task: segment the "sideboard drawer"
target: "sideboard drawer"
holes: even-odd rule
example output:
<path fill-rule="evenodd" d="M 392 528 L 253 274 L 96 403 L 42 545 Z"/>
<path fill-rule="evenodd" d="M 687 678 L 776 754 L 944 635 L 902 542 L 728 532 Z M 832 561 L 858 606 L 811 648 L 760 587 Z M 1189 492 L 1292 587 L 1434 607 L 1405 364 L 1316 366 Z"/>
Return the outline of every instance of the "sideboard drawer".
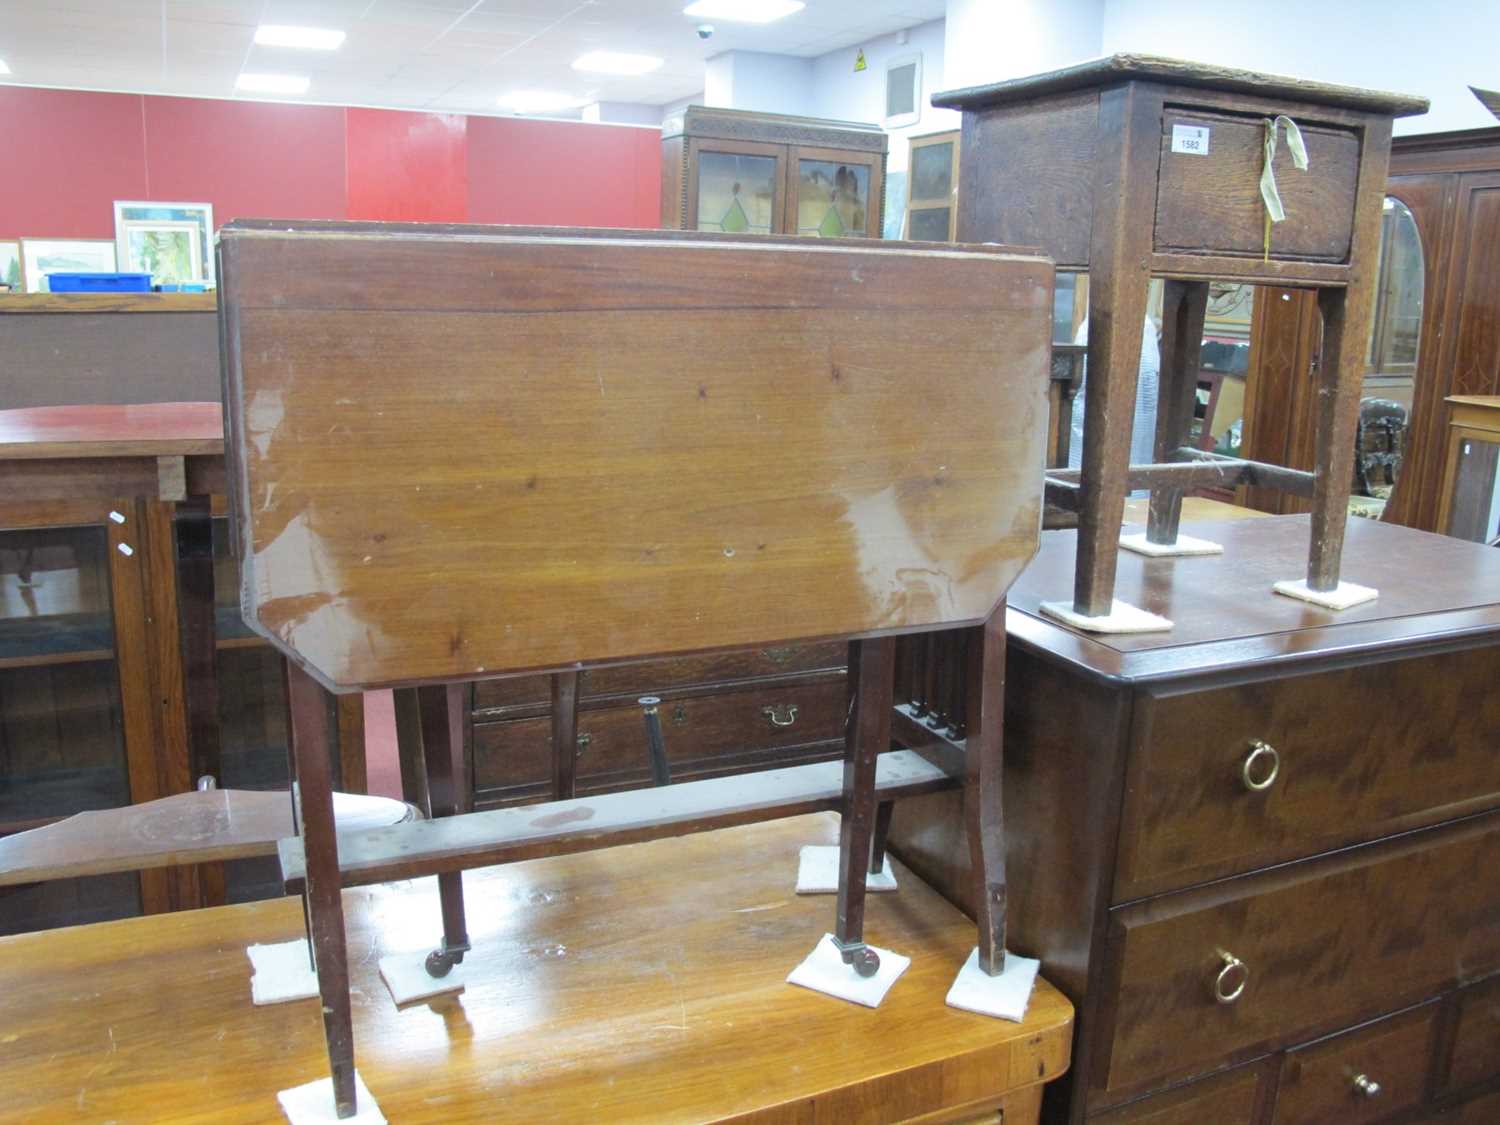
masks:
<path fill-rule="evenodd" d="M 1459 1091 L 1500 1075 L 1500 980 L 1494 980 L 1472 988 L 1458 998 L 1458 1012 L 1450 1067 L 1441 1087 L 1445 1091 Z"/>
<path fill-rule="evenodd" d="M 1500 754 L 1495 751 L 1500 718 L 1500 646 L 1200 691 L 1138 698 L 1135 742 L 1128 770 L 1114 902 L 1122 902 L 1320 851 L 1500 805 Z"/>
<path fill-rule="evenodd" d="M 1421 1009 L 1396 1015 L 1290 1052 L 1283 1064 L 1273 1125 L 1323 1125 L 1331 1121 L 1346 1125 L 1368 1125 L 1421 1102 L 1430 1061 L 1436 1006 L 1429 1005 Z"/>
<path fill-rule="evenodd" d="M 847 695 L 844 680 L 835 679 L 664 700 L 659 708 L 665 748 L 675 781 L 740 770 L 796 764 L 841 753 Z M 549 796 L 551 772 L 551 725 L 549 717 L 474 724 L 473 753 L 476 803 L 483 805 Z M 581 743 L 577 768 L 577 791 L 582 794 L 651 784 L 642 709 L 633 704 L 580 712 L 578 728 Z"/>
<path fill-rule="evenodd" d="M 581 699 L 615 695 L 632 696 L 656 694 L 684 686 L 821 671 L 842 671 L 847 661 L 847 644 L 840 642 L 743 649 L 587 669 L 579 674 L 579 690 Z M 476 710 L 549 705 L 551 676 L 531 675 L 478 681 L 474 687 L 474 705 Z"/>
<path fill-rule="evenodd" d="M 1264 155 L 1264 117 L 1201 111 L 1193 107 L 1168 105 L 1164 110 L 1154 243 L 1157 252 L 1261 257 L 1264 252 L 1265 212 L 1259 188 Z M 1359 137 L 1353 130 L 1305 123 L 1299 122 L 1308 151 L 1308 170 L 1296 171 L 1282 131 L 1273 168 L 1287 218 L 1272 230 L 1271 257 L 1346 263 L 1349 257 L 1360 152 Z M 1206 143 L 1193 149 L 1173 143 L 1179 126 L 1206 133 Z"/>
<path fill-rule="evenodd" d="M 1247 1067 L 1198 1081 L 1180 1089 L 1164 1092 L 1103 1113 L 1089 1116 L 1089 1122 L 1101 1125 L 1226 1125 L 1250 1125 L 1256 1118 L 1256 1109 L 1263 1071 L 1258 1067 Z"/>
<path fill-rule="evenodd" d="M 1111 1026 L 1101 1030 L 1112 1046 L 1097 1057 L 1093 1085 L 1116 1099 L 1262 1051 L 1290 1045 L 1394 1008 L 1419 1002 L 1453 983 L 1483 977 L 1500 965 L 1500 812 L 1491 814 L 1117 909 L 1111 915 L 1105 994 L 1116 997 Z"/>

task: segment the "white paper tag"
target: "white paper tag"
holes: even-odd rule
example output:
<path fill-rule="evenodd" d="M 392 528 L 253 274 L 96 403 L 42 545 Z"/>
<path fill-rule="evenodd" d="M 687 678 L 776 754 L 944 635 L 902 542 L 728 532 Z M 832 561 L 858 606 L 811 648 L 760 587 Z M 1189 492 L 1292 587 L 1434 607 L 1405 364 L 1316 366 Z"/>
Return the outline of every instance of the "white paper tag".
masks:
<path fill-rule="evenodd" d="M 1205 155 L 1209 154 L 1210 128 L 1206 126 L 1174 123 L 1172 133 L 1171 152 L 1195 155 Z"/>

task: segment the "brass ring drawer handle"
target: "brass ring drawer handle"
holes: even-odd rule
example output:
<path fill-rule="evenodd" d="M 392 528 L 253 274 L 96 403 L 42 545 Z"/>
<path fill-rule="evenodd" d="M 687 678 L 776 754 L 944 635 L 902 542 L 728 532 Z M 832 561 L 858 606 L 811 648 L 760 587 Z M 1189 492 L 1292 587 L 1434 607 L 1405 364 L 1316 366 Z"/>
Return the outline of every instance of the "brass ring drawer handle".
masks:
<path fill-rule="evenodd" d="M 761 713 L 765 716 L 772 727 L 781 728 L 791 727 L 795 723 L 798 713 L 798 706 L 794 704 L 787 704 L 783 705 L 767 705 L 761 709 Z"/>
<path fill-rule="evenodd" d="M 1246 789 L 1253 792 L 1265 791 L 1273 785 L 1279 774 L 1280 761 L 1278 752 L 1270 744 L 1256 739 L 1251 745 L 1251 749 L 1242 762 L 1241 777 Z"/>
<path fill-rule="evenodd" d="M 1381 1094 L 1382 1090 L 1381 1084 L 1363 1073 L 1353 1076 L 1352 1085 L 1355 1091 L 1367 1098 L 1375 1098 Z"/>
<path fill-rule="evenodd" d="M 1232 1004 L 1242 995 L 1248 982 L 1249 971 L 1247 966 L 1239 959 L 1230 953 L 1220 950 L 1219 953 L 1223 963 L 1221 968 L 1214 980 L 1213 987 L 1214 999 L 1221 1004 Z"/>

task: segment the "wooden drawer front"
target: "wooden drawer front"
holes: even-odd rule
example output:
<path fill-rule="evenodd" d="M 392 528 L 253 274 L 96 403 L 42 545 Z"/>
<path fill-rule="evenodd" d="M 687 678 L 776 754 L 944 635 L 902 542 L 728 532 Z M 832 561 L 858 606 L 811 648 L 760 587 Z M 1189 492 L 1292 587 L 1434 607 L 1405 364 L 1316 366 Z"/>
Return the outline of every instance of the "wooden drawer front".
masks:
<path fill-rule="evenodd" d="M 1446 1091 L 1458 1091 L 1500 1075 L 1500 979 L 1466 991 L 1458 1000 L 1458 1012 L 1450 1066 L 1441 1087 Z"/>
<path fill-rule="evenodd" d="M 1129 770 L 1114 902 L 1122 902 L 1279 861 L 1500 805 L 1500 756 L 1495 750 L 1500 725 L 1500 646 L 1147 700 Z M 1274 747 L 1280 763 L 1276 779 L 1265 791 L 1250 791 L 1242 776 L 1245 761 L 1257 739 Z"/>
<path fill-rule="evenodd" d="M 1287 1046 L 1405 1004 L 1417 1003 L 1459 979 L 1473 979 L 1500 966 L 1500 812 L 1449 825 L 1112 911 L 1107 986 L 1115 997 L 1111 1050 L 1101 1053 L 1094 1084 L 1125 1096 L 1164 1080 L 1190 1076 L 1250 1053 Z M 1248 967 L 1247 985 L 1234 1003 L 1217 1003 L 1213 990 L 1223 950 Z"/>
<path fill-rule="evenodd" d="M 847 703 L 843 680 L 824 681 L 664 701 L 660 708 L 665 746 L 675 780 L 824 759 L 842 752 L 843 724 Z M 550 718 L 538 718 L 479 724 L 474 726 L 474 768 L 477 800 L 482 803 L 549 796 L 551 772 Z M 578 760 L 577 790 L 581 794 L 650 784 L 642 709 L 633 705 L 580 713 L 579 734 L 588 740 Z M 796 713 L 789 725 L 776 726 L 762 709 L 769 707 L 782 723 Z"/>
<path fill-rule="evenodd" d="M 1164 111 L 1154 246 L 1161 253 L 1201 253 L 1261 257 L 1264 249 L 1264 207 L 1259 189 L 1265 131 L 1262 117 L 1199 112 L 1189 107 L 1168 105 Z M 1351 130 L 1299 122 L 1308 152 L 1308 170 L 1296 171 L 1283 132 L 1273 165 L 1286 219 L 1272 228 L 1271 256 L 1275 258 L 1346 263 L 1349 255 L 1360 151 L 1359 137 Z M 1208 153 L 1172 152 L 1175 125 L 1208 129 Z"/>
<path fill-rule="evenodd" d="M 847 645 L 840 641 L 813 645 L 782 646 L 724 652 L 586 670 L 580 674 L 580 697 L 586 699 L 617 694 L 633 698 L 649 694 L 660 695 L 669 690 L 686 686 L 824 670 L 843 670 L 847 660 Z M 481 681 L 474 685 L 474 706 L 477 711 L 492 708 L 550 705 L 550 676 L 536 675 Z"/>
<path fill-rule="evenodd" d="M 1392 1017 L 1289 1053 L 1283 1066 L 1274 1116 L 1274 1125 L 1326 1125 L 1329 1121 L 1347 1125 L 1366 1125 L 1420 1103 L 1429 1066 L 1436 1007 L 1430 1006 Z"/>
<path fill-rule="evenodd" d="M 1158 1094 L 1116 1109 L 1090 1116 L 1088 1121 L 1111 1125 L 1204 1125 L 1211 1122 L 1215 1125 L 1250 1125 L 1254 1121 L 1262 1071 L 1257 1067 L 1247 1067 L 1229 1073 L 1201 1080 L 1183 1088 Z"/>

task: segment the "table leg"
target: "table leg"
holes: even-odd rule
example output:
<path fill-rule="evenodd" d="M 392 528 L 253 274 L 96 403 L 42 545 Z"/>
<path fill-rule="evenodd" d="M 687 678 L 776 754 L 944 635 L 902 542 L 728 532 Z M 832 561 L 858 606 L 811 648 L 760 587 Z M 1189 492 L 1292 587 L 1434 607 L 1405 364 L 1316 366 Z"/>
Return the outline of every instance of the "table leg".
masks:
<path fill-rule="evenodd" d="M 852 716 L 846 727 L 840 842 L 840 871 L 835 939 L 846 963 L 852 965 L 860 976 L 872 976 L 879 968 L 878 956 L 865 945 L 863 934 L 866 882 L 871 854 L 872 822 L 875 815 L 875 781 L 877 757 L 890 744 L 890 715 L 894 700 L 894 637 L 851 642 L 849 650 L 849 674 L 853 688 Z"/>
<path fill-rule="evenodd" d="M 1328 591 L 1338 588 L 1353 469 L 1355 436 L 1358 420 L 1370 296 L 1367 285 L 1345 289 L 1319 289 L 1317 298 L 1324 322 L 1322 352 L 1317 377 L 1317 404 L 1315 416 L 1315 474 L 1311 521 L 1311 540 L 1306 583 L 1311 590 Z M 1350 315 L 1351 302 L 1363 302 L 1364 315 Z"/>
<path fill-rule="evenodd" d="M 1176 450 L 1187 445 L 1196 401 L 1198 371 L 1201 366 L 1201 348 L 1209 286 L 1207 282 L 1168 280 L 1164 282 L 1158 408 L 1153 461 L 1159 464 L 1171 461 Z M 1181 488 L 1159 486 L 1150 491 L 1147 541 L 1158 544 L 1174 544 L 1177 539 L 1183 493 Z"/>
<path fill-rule="evenodd" d="M 427 812 L 430 818 L 453 816 L 468 811 L 471 801 L 465 760 L 463 731 L 465 692 L 463 684 L 452 684 L 416 688 L 421 729 L 422 757 L 425 768 L 428 803 Z M 441 873 L 437 875 L 444 934 L 441 946 L 429 955 L 426 964 L 429 974 L 435 977 L 445 976 L 470 948 L 467 932 L 461 871 Z"/>
<path fill-rule="evenodd" d="M 894 808 L 894 801 L 883 801 L 878 804 L 876 811 L 870 853 L 870 860 L 868 871 L 869 875 L 879 875 L 883 870 L 885 861 L 890 824 Z"/>
<path fill-rule="evenodd" d="M 978 926 L 979 967 L 993 977 L 1004 970 L 1007 901 L 1002 793 L 1005 649 L 1005 604 L 1003 600 L 984 625 L 976 629 L 969 646 L 966 779 L 963 803 L 975 888 L 975 913 Z"/>
<path fill-rule="evenodd" d="M 318 980 L 337 1117 L 351 1117 L 356 1111 L 352 1025 L 348 964 L 332 794 L 327 692 L 302 670 L 286 662 L 287 695 L 291 719 L 291 753 L 299 834 L 303 837 L 306 861 L 305 898 L 310 939 Z"/>
<path fill-rule="evenodd" d="M 576 780 L 579 673 L 574 671 L 556 673 L 551 678 L 551 706 L 553 769 L 553 800 L 571 800 L 576 794 Z"/>

